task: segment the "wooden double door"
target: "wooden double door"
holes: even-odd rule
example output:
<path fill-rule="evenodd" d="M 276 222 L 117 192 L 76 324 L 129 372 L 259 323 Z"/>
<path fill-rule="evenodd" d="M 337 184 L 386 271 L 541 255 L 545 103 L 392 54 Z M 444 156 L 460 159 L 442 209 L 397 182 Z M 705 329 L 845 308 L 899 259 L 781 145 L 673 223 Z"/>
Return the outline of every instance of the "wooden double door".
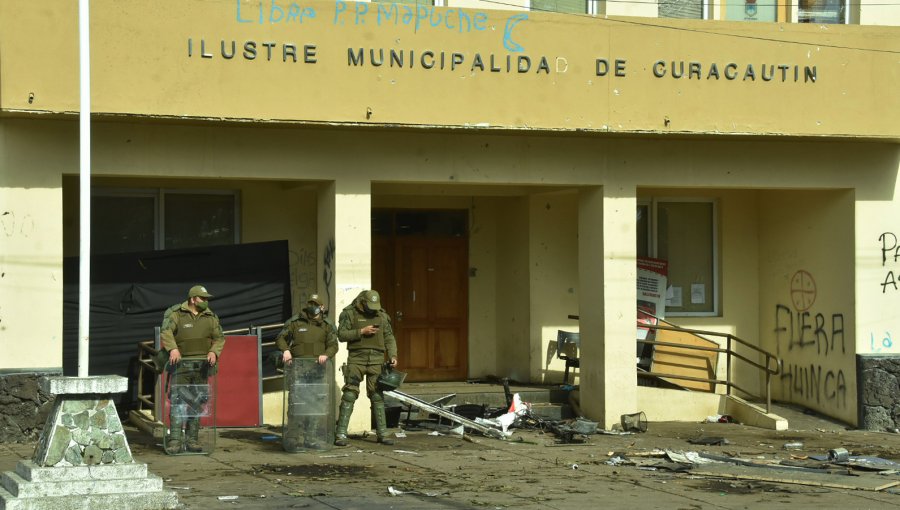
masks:
<path fill-rule="evenodd" d="M 373 232 L 372 271 L 373 287 L 381 293 L 383 306 L 392 319 L 393 330 L 397 340 L 399 370 L 407 373 L 406 381 L 445 381 L 464 380 L 468 374 L 468 243 L 466 237 L 407 236 L 383 235 Z"/>

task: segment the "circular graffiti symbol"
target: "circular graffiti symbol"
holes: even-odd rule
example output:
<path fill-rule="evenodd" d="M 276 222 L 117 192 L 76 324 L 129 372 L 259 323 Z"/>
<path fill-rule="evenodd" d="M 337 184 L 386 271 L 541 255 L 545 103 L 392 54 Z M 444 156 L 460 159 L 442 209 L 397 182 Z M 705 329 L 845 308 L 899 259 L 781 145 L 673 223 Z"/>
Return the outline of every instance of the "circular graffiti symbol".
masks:
<path fill-rule="evenodd" d="M 804 270 L 799 270 L 792 276 L 790 289 L 792 301 L 794 306 L 797 311 L 806 311 L 812 306 L 816 299 L 816 293 L 817 291 L 815 282 L 811 274 Z"/>

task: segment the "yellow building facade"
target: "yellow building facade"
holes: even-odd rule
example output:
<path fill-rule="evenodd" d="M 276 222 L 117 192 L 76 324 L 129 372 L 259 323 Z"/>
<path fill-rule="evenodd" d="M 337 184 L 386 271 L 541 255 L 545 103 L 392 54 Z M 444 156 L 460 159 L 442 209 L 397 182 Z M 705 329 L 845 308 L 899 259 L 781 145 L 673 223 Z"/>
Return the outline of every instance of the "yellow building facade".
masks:
<path fill-rule="evenodd" d="M 93 0 L 91 6 L 92 191 L 195 190 L 237 196 L 240 243 L 288 239 L 295 311 L 310 292 L 328 293 L 333 311 L 344 307 L 360 290 L 390 282 L 407 257 L 433 256 L 462 273 L 455 297 L 464 329 L 448 348 L 438 327 L 427 340 L 412 336 L 408 355 L 432 359 L 442 351 L 456 362 L 455 380 L 495 375 L 533 383 L 560 383 L 562 363 L 552 354 L 557 329 L 579 329 L 583 340 L 578 380 L 584 414 L 609 426 L 623 414 L 644 410 L 651 419 L 701 419 L 708 407 L 673 409 L 674 396 L 637 387 L 635 370 L 636 262 L 639 257 L 669 255 L 672 304 L 667 318 L 681 326 L 733 334 L 780 356 L 781 372 L 772 379 L 773 397 L 860 424 L 859 356 L 900 354 L 894 335 L 900 328 L 900 180 L 900 94 L 900 29 L 894 27 L 779 24 L 602 17 L 382 3 L 211 0 L 206 2 Z M 0 202 L 3 242 L 0 246 L 0 369 L 18 372 L 62 367 L 62 258 L 78 254 L 78 25 L 74 2 L 0 3 Z M 449 247 L 379 239 L 377 219 L 397 212 L 461 214 L 465 225 L 461 251 L 443 259 Z M 733 375 L 743 388 L 765 392 L 760 372 L 736 365 Z"/>

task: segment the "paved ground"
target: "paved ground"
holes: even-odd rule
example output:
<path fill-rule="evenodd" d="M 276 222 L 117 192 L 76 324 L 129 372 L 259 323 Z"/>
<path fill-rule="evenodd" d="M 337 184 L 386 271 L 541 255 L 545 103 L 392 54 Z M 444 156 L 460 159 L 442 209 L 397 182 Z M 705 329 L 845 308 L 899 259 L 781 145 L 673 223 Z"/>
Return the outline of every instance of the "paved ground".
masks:
<path fill-rule="evenodd" d="M 867 455 L 900 461 L 900 434 L 844 430 L 840 425 L 796 413 L 791 431 L 775 432 L 735 424 L 651 423 L 647 433 L 623 436 L 591 435 L 587 445 L 557 445 L 555 436 L 535 430 L 517 431 L 509 442 L 473 436 L 474 442 L 455 437 L 428 435 L 428 431 L 410 432 L 391 447 L 375 444 L 371 437 L 355 439 L 351 447 L 316 453 L 288 454 L 282 451 L 275 429 L 220 429 L 216 452 L 209 456 L 167 457 L 149 436 L 134 429 L 128 431 L 134 455 L 179 494 L 183 508 L 190 509 L 440 509 L 570 509 L 593 508 L 665 509 L 768 508 L 897 508 L 900 504 L 900 485 L 876 491 L 828 487 L 814 481 L 804 485 L 776 482 L 769 479 L 800 479 L 810 468 L 796 475 L 771 468 L 729 466 L 718 476 L 672 472 L 674 464 L 652 454 L 657 449 L 700 452 L 761 462 L 784 460 L 818 465 L 802 458 L 842 446 L 855 455 Z M 871 487 L 900 481 L 900 474 L 882 475 L 854 470 L 850 477 L 845 467 L 817 476 L 828 484 Z M 34 445 L 0 444 L 0 471 L 11 470 L 19 459 L 30 457 Z M 688 440 L 714 437 L 727 438 L 727 445 L 694 445 Z M 619 452 L 638 465 L 611 465 L 607 464 Z M 803 442 L 800 450 L 783 449 L 787 442 Z M 745 479 L 732 479 L 742 468 Z M 405 494 L 390 495 L 390 487 Z M 711 470 L 697 466 L 693 472 Z"/>

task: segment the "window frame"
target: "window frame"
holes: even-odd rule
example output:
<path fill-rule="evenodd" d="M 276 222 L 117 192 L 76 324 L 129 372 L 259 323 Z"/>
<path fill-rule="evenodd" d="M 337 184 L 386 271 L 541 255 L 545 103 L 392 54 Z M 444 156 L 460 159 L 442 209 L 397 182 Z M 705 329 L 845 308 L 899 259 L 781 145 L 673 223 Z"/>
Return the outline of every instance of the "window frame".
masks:
<path fill-rule="evenodd" d="M 711 237 L 712 279 L 710 292 L 711 296 L 706 297 L 712 302 L 712 311 L 673 311 L 667 308 L 665 313 L 667 317 L 716 317 L 721 316 L 720 296 L 720 279 L 719 219 L 719 208 L 718 199 L 709 197 L 653 196 L 653 197 L 637 200 L 637 207 L 649 206 L 648 229 L 648 243 L 649 257 L 658 258 L 658 207 L 660 203 L 711 203 Z M 667 280 L 667 287 L 672 283 Z"/>
<path fill-rule="evenodd" d="M 562 14 L 578 15 L 581 14 L 596 16 L 600 14 L 600 2 L 604 0 L 585 0 L 586 4 L 586 11 L 582 13 L 566 13 L 558 11 L 534 11 L 532 0 L 529 0 L 527 4 L 527 8 L 529 12 L 548 12 Z"/>
<path fill-rule="evenodd" d="M 701 4 L 700 15 L 701 15 L 700 20 L 711 20 L 713 13 L 712 4 L 712 0 L 700 0 Z M 693 18 L 677 18 L 663 17 L 659 15 L 659 1 L 657 0 L 657 13 L 656 15 L 658 19 L 695 19 Z"/>
<path fill-rule="evenodd" d="M 801 8 L 799 2 L 797 3 L 793 13 L 791 21 L 794 23 L 803 24 L 826 24 L 847 25 L 851 24 L 851 2 L 848 0 L 840 0 L 843 8 L 841 19 L 838 23 L 830 23 L 819 21 L 800 21 L 800 16 Z"/>
<path fill-rule="evenodd" d="M 121 197 L 154 198 L 154 251 L 166 250 L 165 241 L 166 237 L 165 230 L 165 199 L 167 195 L 232 195 L 234 202 L 234 245 L 241 244 L 241 219 L 242 215 L 240 190 L 232 189 L 186 188 L 124 188 L 116 187 L 112 188 L 92 188 L 91 197 Z"/>

